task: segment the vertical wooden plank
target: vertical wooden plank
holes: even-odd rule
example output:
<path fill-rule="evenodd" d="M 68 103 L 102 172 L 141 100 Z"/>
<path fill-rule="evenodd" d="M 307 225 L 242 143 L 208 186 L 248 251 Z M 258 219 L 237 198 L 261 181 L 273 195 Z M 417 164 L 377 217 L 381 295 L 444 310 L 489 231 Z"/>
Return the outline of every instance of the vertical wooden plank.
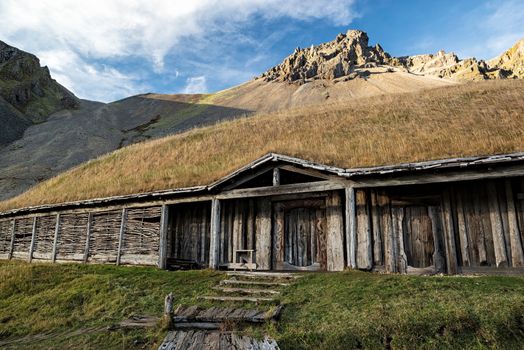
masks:
<path fill-rule="evenodd" d="M 127 209 L 123 207 L 121 214 L 121 222 L 119 234 L 118 248 L 117 252 L 116 265 L 120 265 L 122 252 L 123 243 L 125 231 L 127 216 Z"/>
<path fill-rule="evenodd" d="M 36 215 L 33 219 L 32 230 L 32 236 L 29 250 L 29 254 L 28 259 L 29 263 L 31 263 L 35 246 L 36 240 L 37 222 L 37 218 Z"/>
<path fill-rule="evenodd" d="M 380 214 L 378 205 L 377 200 L 377 193 L 375 190 L 371 190 L 371 211 L 372 221 L 373 243 L 373 263 L 376 265 L 383 265 L 383 251 L 381 231 L 380 222 Z"/>
<path fill-rule="evenodd" d="M 434 244 L 434 249 L 433 260 L 435 267 L 435 272 L 440 273 L 445 273 L 445 255 L 443 247 L 443 232 L 441 218 L 442 216 L 440 212 L 438 207 L 432 206 L 428 206 L 428 215 L 430 219 L 432 227 L 432 231 Z"/>
<path fill-rule="evenodd" d="M 392 219 L 391 212 L 390 201 L 388 196 L 386 192 L 381 191 L 378 195 L 378 200 L 377 200 L 380 210 L 381 217 L 380 219 L 381 231 L 383 232 L 384 244 L 384 259 L 385 267 L 387 272 L 397 272 L 397 267 L 396 260 L 397 262 L 396 250 L 394 246 L 394 235 Z"/>
<path fill-rule="evenodd" d="M 488 263 L 488 256 L 486 244 L 485 239 L 485 232 L 483 216 L 483 207 L 485 203 L 483 203 L 483 197 L 480 196 L 478 192 L 475 192 L 473 196 L 473 211 L 472 222 L 469 224 L 478 229 L 476 239 L 476 243 L 479 257 L 478 261 L 478 265 L 484 265 Z M 488 233 L 491 234 L 491 231 Z"/>
<path fill-rule="evenodd" d="M 209 216 L 207 205 L 203 205 L 199 213 L 200 221 L 199 219 L 200 233 L 200 261 L 203 265 L 205 263 L 207 258 L 208 265 L 209 263 L 210 252 L 206 251 L 207 241 L 207 234 L 210 233 L 208 225 L 208 214 Z"/>
<path fill-rule="evenodd" d="M 83 262 L 86 263 L 87 263 L 89 255 L 89 250 L 91 237 L 92 229 L 92 223 L 93 215 L 94 214 L 90 213 L 88 215 L 86 234 L 86 242 L 84 252 Z"/>
<path fill-rule="evenodd" d="M 236 201 L 230 201 L 228 207 L 228 261 L 230 262 L 234 262 L 233 252 L 234 246 L 234 240 L 235 238 L 233 233 L 234 229 L 234 219 L 235 213 Z"/>
<path fill-rule="evenodd" d="M 494 182 L 490 181 L 487 185 L 487 190 L 489 206 L 489 213 L 493 238 L 494 249 L 496 262 L 497 267 L 503 266 L 507 266 L 508 260 L 507 261 L 506 247 L 501 216 L 498 201 L 496 188 Z"/>
<path fill-rule="evenodd" d="M 246 231 L 247 240 L 246 245 L 247 243 L 247 249 L 256 249 L 255 246 L 255 239 L 256 241 L 255 232 L 255 200 L 253 199 L 249 199 L 248 204 L 247 224 L 246 227 L 247 233 Z"/>
<path fill-rule="evenodd" d="M 221 210 L 221 203 L 218 199 L 214 198 L 211 203 L 211 210 L 210 233 L 210 248 L 209 267 L 213 269 L 218 268 L 219 262 L 220 232 L 221 224 L 220 226 Z"/>
<path fill-rule="evenodd" d="M 523 249 L 518 223 L 513 193 L 512 189 L 511 180 L 507 179 L 505 182 L 505 188 L 507 204 L 508 226 L 511 250 L 511 262 L 513 267 L 517 267 L 524 266 L 524 254 Z"/>
<path fill-rule="evenodd" d="M 236 251 L 242 249 L 243 243 L 243 233 L 242 216 L 243 212 L 242 207 L 242 201 L 236 199 L 234 208 L 233 235 L 233 260 L 236 264 Z"/>
<path fill-rule="evenodd" d="M 281 203 L 276 203 L 274 208 L 273 233 L 273 267 L 274 269 L 278 268 L 278 265 L 284 261 L 284 251 L 285 247 L 284 240 L 284 211 L 283 207 Z"/>
<path fill-rule="evenodd" d="M 164 204 L 161 209 L 160 230 L 159 250 L 158 255 L 158 266 L 161 270 L 166 268 L 167 252 L 167 237 L 169 217 L 169 206 Z"/>
<path fill-rule="evenodd" d="M 343 247 L 344 243 L 344 227 L 343 210 L 341 197 L 338 192 L 333 192 L 327 199 L 327 236 L 326 234 L 327 242 L 327 271 L 342 271 L 344 268 L 344 251 Z M 353 250 L 355 247 L 355 241 L 353 244 Z"/>
<path fill-rule="evenodd" d="M 396 263 L 398 272 L 403 273 L 407 273 L 407 268 L 408 264 L 407 257 L 405 252 L 404 237 L 404 230 L 403 226 L 404 214 L 404 207 L 391 207 L 392 214 L 393 228 L 394 235 L 393 233 L 393 246 L 396 253 L 393 255 L 397 256 L 397 261 Z"/>
<path fill-rule="evenodd" d="M 257 269 L 263 270 L 267 270 L 271 269 L 271 202 L 268 198 L 263 198 L 258 200 L 256 220 L 256 257 Z"/>
<path fill-rule="evenodd" d="M 355 194 L 355 190 L 353 187 L 345 188 L 345 222 L 346 256 L 346 262 L 348 267 L 352 268 L 356 268 L 356 224 L 357 226 L 356 217 Z"/>
<path fill-rule="evenodd" d="M 8 259 L 11 260 L 13 256 L 14 250 L 15 239 L 16 231 L 16 219 L 13 219 L 12 232 L 11 236 L 10 249 Z"/>
<path fill-rule="evenodd" d="M 462 259 L 462 266 L 470 266 L 469 245 L 465 216 L 464 209 L 462 194 L 459 192 L 457 192 L 455 197 L 456 201 L 457 222 L 459 237 L 459 241 Z"/>
<path fill-rule="evenodd" d="M 280 169 L 278 168 L 274 168 L 273 171 L 273 186 L 279 186 L 280 184 Z"/>
<path fill-rule="evenodd" d="M 52 257 L 52 261 L 53 263 L 56 262 L 57 251 L 58 245 L 58 241 L 60 229 L 60 221 L 61 217 L 60 213 L 56 215 L 56 220 L 54 236 L 53 244 Z"/>
<path fill-rule="evenodd" d="M 453 220 L 451 204 L 451 200 L 449 190 L 445 190 L 443 194 L 442 201 L 443 202 L 442 209 L 442 214 L 444 226 L 444 238 L 446 249 L 446 261 L 447 269 L 449 274 L 456 274 L 458 271 L 458 263 L 456 253 L 456 247 L 454 227 Z"/>
<path fill-rule="evenodd" d="M 356 213 L 357 231 L 357 253 L 356 260 L 358 269 L 364 269 L 368 270 L 372 268 L 373 263 L 372 258 L 372 242 L 371 235 L 370 218 L 367 204 L 366 191 L 362 189 L 363 190 L 357 190 L 355 194 Z"/>

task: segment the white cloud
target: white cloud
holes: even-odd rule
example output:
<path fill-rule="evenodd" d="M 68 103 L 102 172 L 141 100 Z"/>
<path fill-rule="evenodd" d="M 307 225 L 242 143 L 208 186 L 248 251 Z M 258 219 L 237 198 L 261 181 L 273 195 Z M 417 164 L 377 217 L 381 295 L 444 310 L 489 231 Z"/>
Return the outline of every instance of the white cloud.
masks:
<path fill-rule="evenodd" d="M 165 57 L 170 51 L 175 50 L 183 39 L 201 40 L 212 37 L 216 32 L 225 35 L 229 32 L 238 31 L 238 27 L 257 16 L 267 19 L 290 18 L 301 20 L 325 19 L 336 25 L 348 25 L 355 16 L 352 7 L 354 0 L 333 1 L 329 0 L 230 0 L 226 1 L 214 0 L 173 1 L 169 0 L 101 0 L 78 1 L 70 0 L 41 0 L 37 1 L 1 0 L 0 5 L 0 38 L 40 56 L 43 64 L 49 65 L 52 74 L 68 87 L 79 93 L 81 97 L 92 98 L 94 89 L 134 90 L 137 86 L 136 77 L 130 76 L 114 69 L 95 67 L 89 63 L 98 60 L 121 60 L 129 58 L 144 59 L 150 63 L 157 74 L 165 69 Z M 97 85 L 91 85 L 92 79 L 79 79 L 84 72 L 93 78 L 100 77 Z"/>
<path fill-rule="evenodd" d="M 184 89 L 183 88 L 183 93 L 190 94 L 201 93 L 205 93 L 208 91 L 206 77 L 204 76 L 199 76 L 197 77 L 191 77 L 187 79 L 187 83 Z"/>

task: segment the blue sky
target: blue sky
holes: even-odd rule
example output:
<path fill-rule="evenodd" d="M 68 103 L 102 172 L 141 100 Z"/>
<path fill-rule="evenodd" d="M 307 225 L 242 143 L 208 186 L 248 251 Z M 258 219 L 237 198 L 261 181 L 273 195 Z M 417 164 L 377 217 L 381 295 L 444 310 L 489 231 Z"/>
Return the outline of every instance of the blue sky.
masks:
<path fill-rule="evenodd" d="M 246 81 L 280 62 L 298 46 L 305 47 L 334 39 L 337 34 L 352 29 L 360 29 L 368 32 L 371 44 L 380 43 L 385 50 L 395 56 L 435 52 L 441 49 L 455 52 L 461 57 L 493 58 L 524 36 L 524 1 L 516 0 L 483 1 L 479 0 L 398 1 L 388 0 L 195 0 L 191 1 L 143 0 L 92 0 L 88 1 L 58 0 L 1 0 L 0 5 L 0 40 L 36 54 L 44 65 L 48 65 L 54 78 L 82 98 L 104 101 L 110 101 L 145 92 L 172 93 L 214 92 Z"/>

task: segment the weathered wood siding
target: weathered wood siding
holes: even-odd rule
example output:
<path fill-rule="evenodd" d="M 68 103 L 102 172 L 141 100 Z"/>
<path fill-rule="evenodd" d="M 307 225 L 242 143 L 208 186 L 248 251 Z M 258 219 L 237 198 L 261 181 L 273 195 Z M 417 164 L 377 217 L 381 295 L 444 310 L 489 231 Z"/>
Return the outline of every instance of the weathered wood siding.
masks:
<path fill-rule="evenodd" d="M 5 259 L 9 258 L 10 253 L 11 249 L 11 241 L 12 235 L 13 219 L 5 219 L 0 221 L 0 259 Z"/>
<path fill-rule="evenodd" d="M 48 260 L 53 259 L 51 255 L 53 250 L 54 238 L 55 234 L 56 222 L 56 216 L 48 216 L 38 217 L 37 220 L 36 232 L 34 246 L 33 254 L 32 259 L 44 259 Z"/>
<path fill-rule="evenodd" d="M 60 214 L 34 216 L 0 220 L 0 258 L 5 259 L 11 258 L 33 260 L 93 262 L 100 263 L 116 263 L 119 256 L 121 264 L 137 264 L 156 265 L 158 261 L 160 218 L 160 207 L 143 208 L 90 213 L 86 212 L 71 212 Z M 126 219 L 122 220 L 122 212 L 126 212 Z"/>
<path fill-rule="evenodd" d="M 157 264 L 159 248 L 160 228 L 161 206 L 132 209 L 127 209 L 121 252 L 121 264 L 138 264 L 153 265 Z"/>
<path fill-rule="evenodd" d="M 357 268 L 369 269 L 373 267 L 390 272 L 405 272 L 424 273 L 439 272 L 456 273 L 474 271 L 479 267 L 507 268 L 524 266 L 523 242 L 524 238 L 524 181 L 520 179 L 503 179 L 496 180 L 391 188 L 382 190 L 360 189 L 356 190 L 357 239 Z"/>
<path fill-rule="evenodd" d="M 178 259 L 191 261 L 203 265 L 209 265 L 210 233 L 210 212 L 211 206 L 209 201 L 204 203 L 195 203 L 173 206 L 172 211 L 171 235 L 171 240 L 170 249 L 168 249 L 168 257 Z"/>

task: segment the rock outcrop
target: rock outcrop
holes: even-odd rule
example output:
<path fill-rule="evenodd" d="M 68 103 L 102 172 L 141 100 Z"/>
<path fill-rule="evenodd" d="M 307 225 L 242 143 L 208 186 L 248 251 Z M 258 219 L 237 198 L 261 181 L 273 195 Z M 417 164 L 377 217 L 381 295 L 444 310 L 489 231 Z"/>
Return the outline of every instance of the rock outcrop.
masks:
<path fill-rule="evenodd" d="M 33 122 L 43 122 L 50 114 L 63 109 L 73 109 L 78 106 L 79 101 L 72 93 L 52 79 L 48 67 L 41 67 L 39 60 L 36 56 L 18 49 L 0 41 L 0 96 L 8 103 L 23 114 Z"/>
<path fill-rule="evenodd" d="M 504 71 L 506 76 L 510 78 L 518 78 L 520 79 L 524 78 L 524 39 L 521 39 L 512 47 L 503 53 L 499 56 L 487 62 L 488 66 L 493 69 L 498 69 Z"/>
<path fill-rule="evenodd" d="M 385 69 L 373 71 L 376 73 L 386 73 L 402 70 L 416 75 L 431 76 L 458 81 L 471 81 L 492 79 L 519 78 L 524 77 L 524 39 L 520 41 L 513 47 L 492 61 L 487 62 L 473 58 L 461 59 L 453 52 L 447 53 L 442 50 L 435 54 L 428 54 L 399 57 L 392 57 L 378 44 L 369 47 L 369 40 L 366 33 L 358 30 L 350 30 L 345 34 L 339 34 L 334 41 L 303 49 L 298 48 L 280 64 L 263 73 L 260 78 L 266 81 L 277 81 L 303 84 L 316 79 L 324 79 L 338 81 L 359 78 L 365 78 L 370 74 L 367 69 L 379 66 Z"/>
<path fill-rule="evenodd" d="M 335 79 L 351 75 L 357 67 L 382 65 L 390 62 L 390 57 L 378 44 L 373 47 L 368 46 L 368 37 L 366 33 L 358 30 L 350 30 L 345 34 L 339 34 L 334 41 L 303 49 L 299 48 L 295 49 L 294 53 L 288 57 L 279 65 L 262 74 L 262 78 L 267 81 L 282 81 L 303 83 L 313 79 Z"/>

